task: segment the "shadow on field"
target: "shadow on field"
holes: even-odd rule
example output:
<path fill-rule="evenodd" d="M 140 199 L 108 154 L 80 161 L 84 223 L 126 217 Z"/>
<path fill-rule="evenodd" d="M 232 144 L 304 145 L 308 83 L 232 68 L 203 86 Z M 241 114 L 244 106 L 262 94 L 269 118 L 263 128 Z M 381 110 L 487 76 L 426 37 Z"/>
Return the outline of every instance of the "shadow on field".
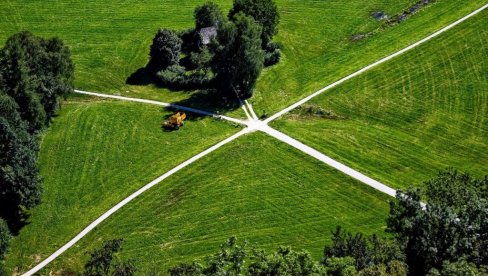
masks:
<path fill-rule="evenodd" d="M 127 78 L 126 84 L 139 86 L 154 85 L 159 88 L 165 88 L 175 93 L 187 93 L 189 97 L 180 101 L 171 103 L 173 104 L 202 110 L 212 112 L 218 114 L 224 114 L 227 112 L 240 108 L 240 102 L 235 98 L 230 98 L 223 96 L 226 95 L 215 88 L 216 84 L 212 82 L 204 85 L 188 87 L 180 87 L 165 85 L 159 80 L 150 64 L 146 66 L 138 69 Z M 195 121 L 207 116 L 173 108 L 167 108 L 167 110 L 174 112 L 180 111 L 185 113 L 187 116 L 186 120 Z M 173 113 L 165 116 L 163 120 L 167 120 Z"/>

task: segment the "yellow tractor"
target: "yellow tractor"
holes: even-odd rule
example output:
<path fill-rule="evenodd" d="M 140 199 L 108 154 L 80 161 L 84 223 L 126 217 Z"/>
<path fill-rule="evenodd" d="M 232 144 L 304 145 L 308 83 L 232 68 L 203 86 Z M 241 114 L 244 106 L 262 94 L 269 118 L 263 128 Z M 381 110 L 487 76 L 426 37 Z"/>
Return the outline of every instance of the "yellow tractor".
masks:
<path fill-rule="evenodd" d="M 171 116 L 165 121 L 163 123 L 163 127 L 167 129 L 178 130 L 180 127 L 184 125 L 184 121 L 186 118 L 186 114 L 182 112 L 177 112 L 177 113 Z"/>

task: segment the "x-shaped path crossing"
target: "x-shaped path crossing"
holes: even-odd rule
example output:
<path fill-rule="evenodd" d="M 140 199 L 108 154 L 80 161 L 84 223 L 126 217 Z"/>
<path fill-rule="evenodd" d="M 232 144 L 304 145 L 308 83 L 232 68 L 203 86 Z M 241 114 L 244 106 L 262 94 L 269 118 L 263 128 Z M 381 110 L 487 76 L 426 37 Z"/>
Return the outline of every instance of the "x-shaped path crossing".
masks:
<path fill-rule="evenodd" d="M 326 91 L 379 65 L 384 63 L 426 42 L 450 29 L 481 12 L 487 8 L 488 4 L 485 5 L 471 13 L 417 42 L 412 44 L 405 48 L 373 63 L 331 84 L 295 103 L 264 120 L 259 120 L 256 115 L 251 105 L 246 101 L 242 106 L 247 117 L 247 120 L 243 120 L 221 115 L 206 111 L 152 100 L 140 99 L 76 90 L 74 91 L 77 93 L 100 97 L 157 105 L 213 117 L 219 119 L 225 120 L 245 126 L 244 129 L 216 144 L 187 160 L 161 176 L 147 184 L 123 200 L 103 214 L 84 229 L 66 244 L 40 263 L 22 275 L 27 276 L 32 275 L 40 270 L 62 254 L 115 212 L 146 191 L 180 170 L 221 147 L 229 143 L 243 135 L 256 131 L 260 131 L 269 135 L 283 142 L 360 181 L 365 184 L 391 196 L 395 196 L 397 191 L 341 163 L 277 130 L 270 127 L 269 123 Z"/>

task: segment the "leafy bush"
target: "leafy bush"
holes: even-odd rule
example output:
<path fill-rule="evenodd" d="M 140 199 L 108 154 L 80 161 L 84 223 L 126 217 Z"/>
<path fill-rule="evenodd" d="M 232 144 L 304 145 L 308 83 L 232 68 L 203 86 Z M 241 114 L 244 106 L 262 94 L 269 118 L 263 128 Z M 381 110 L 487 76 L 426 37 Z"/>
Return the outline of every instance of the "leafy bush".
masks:
<path fill-rule="evenodd" d="M 171 89 L 185 90 L 189 90 L 200 89 L 208 87 L 212 84 L 213 78 L 204 72 L 198 71 L 188 74 L 182 66 L 175 65 L 168 68 L 157 73 L 157 77 L 161 85 L 162 85 Z"/>
<path fill-rule="evenodd" d="M 405 192 L 399 191 L 397 195 L 397 201 L 391 203 L 390 212 L 387 222 L 388 230 L 395 233 L 397 239 L 405 250 L 408 265 L 413 275 L 424 275 L 432 269 L 441 269 L 445 262 L 455 262 L 462 258 L 478 267 L 488 264 L 488 253 L 486 249 L 488 244 L 488 177 L 477 179 L 465 173 L 461 174 L 451 169 L 441 173 L 435 178 L 426 183 L 427 189 L 426 193 L 428 203 L 424 209 L 421 204 L 422 192 L 418 189 L 411 188 Z"/>
<path fill-rule="evenodd" d="M 156 71 L 163 70 L 170 66 L 177 65 L 180 59 L 180 55 L 182 43 L 182 41 L 179 37 L 174 31 L 167 29 L 159 29 L 154 38 L 150 50 L 151 64 Z"/>
<path fill-rule="evenodd" d="M 279 62 L 281 58 L 281 51 L 280 49 L 276 49 L 271 52 L 266 52 L 265 55 L 264 62 L 264 66 L 268 67 L 276 64 L 279 63 Z"/>
<path fill-rule="evenodd" d="M 199 29 L 207 27 L 216 27 L 223 22 L 224 18 L 223 14 L 218 5 L 212 2 L 207 2 L 201 6 L 197 7 L 194 12 L 195 25 L 196 29 Z"/>

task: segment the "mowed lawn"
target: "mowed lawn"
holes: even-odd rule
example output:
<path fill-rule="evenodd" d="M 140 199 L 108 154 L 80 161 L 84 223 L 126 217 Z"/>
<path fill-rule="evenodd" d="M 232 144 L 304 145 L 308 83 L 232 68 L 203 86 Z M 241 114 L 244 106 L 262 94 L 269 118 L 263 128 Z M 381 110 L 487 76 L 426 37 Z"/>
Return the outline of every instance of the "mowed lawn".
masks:
<path fill-rule="evenodd" d="M 94 98 L 75 97 L 63 104 L 63 108 L 42 141 L 39 163 L 43 182 L 42 204 L 32 210 L 31 223 L 23 228 L 18 236 L 14 238 L 5 262 L 10 270 L 17 267 L 22 271 L 50 255 L 103 213 L 133 192 L 187 159 L 239 130 L 229 124 L 206 118 L 195 121 L 189 121 L 179 132 L 163 132 L 160 127 L 163 116 L 169 113 L 156 106 L 141 104 L 110 101 L 98 101 Z"/>
<path fill-rule="evenodd" d="M 374 11 L 384 11 L 391 16 L 400 13 L 414 4 L 417 0 L 356 0 L 346 1 L 340 0 L 320 1 L 308 0 L 300 1 L 276 0 L 281 14 L 281 22 L 276 40 L 284 44 L 283 59 L 279 65 L 265 70 L 258 82 L 253 102 L 259 115 L 273 113 L 327 84 L 411 43 L 463 16 L 484 4 L 484 0 L 438 0 L 400 25 L 390 28 L 363 41 L 350 42 L 351 35 L 376 30 L 383 22 L 375 20 L 371 15 Z M 59 36 L 71 47 L 76 67 L 76 86 L 80 89 L 155 99 L 171 102 L 185 100 L 195 92 L 174 92 L 149 86 L 129 86 L 125 84 L 127 77 L 147 63 L 148 51 L 153 35 L 159 27 L 164 27 L 182 30 L 193 26 L 193 9 L 205 0 L 125 1 L 111 1 L 3 0 L 0 4 L 0 41 L 4 41 L 10 34 L 26 29 L 43 36 Z M 225 13 L 232 4 L 231 0 L 217 0 Z M 191 101 L 192 106 L 202 103 Z"/>
<path fill-rule="evenodd" d="M 404 188 L 411 185 L 419 185 L 436 175 L 438 171 L 451 167 L 470 172 L 480 177 L 488 174 L 488 20 L 488 10 L 480 14 L 433 40 L 364 74 L 352 79 L 340 86 L 324 93 L 309 103 L 316 108 L 320 107 L 344 118 L 332 120 L 294 114 L 288 115 L 273 124 L 278 129 L 368 175 L 396 188 Z"/>
<path fill-rule="evenodd" d="M 330 242 L 331 233 L 338 224 L 353 232 L 359 231 L 368 234 L 375 233 L 385 236 L 384 227 L 390 198 L 346 176 L 262 133 L 252 133 L 240 138 L 198 161 L 140 197 L 119 211 L 46 269 L 45 273 L 63 268 L 79 270 L 88 257 L 86 253 L 100 245 L 102 241 L 115 238 L 125 238 L 124 249 L 119 257 L 123 259 L 133 258 L 143 274 L 151 270 L 163 272 L 176 263 L 192 260 L 217 251 L 219 245 L 232 235 L 270 250 L 282 245 L 290 245 L 294 248 L 310 250 L 316 259 L 320 259 L 324 245 Z"/>

